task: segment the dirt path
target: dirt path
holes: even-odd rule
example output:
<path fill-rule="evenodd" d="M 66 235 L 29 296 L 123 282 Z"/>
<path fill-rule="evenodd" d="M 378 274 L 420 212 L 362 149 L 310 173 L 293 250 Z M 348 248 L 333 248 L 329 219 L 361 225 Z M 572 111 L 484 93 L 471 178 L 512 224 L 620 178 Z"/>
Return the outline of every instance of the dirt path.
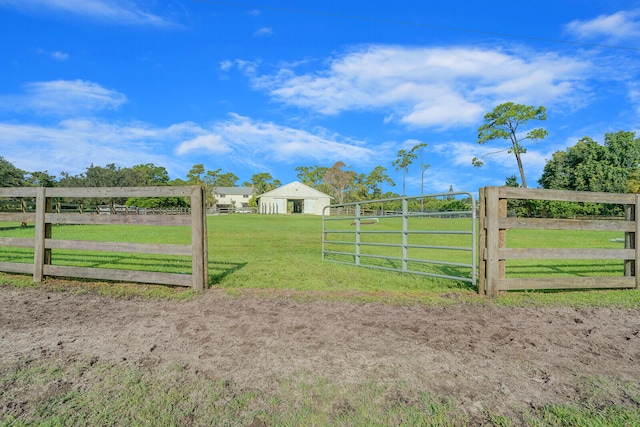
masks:
<path fill-rule="evenodd" d="M 412 386 L 457 398 L 470 416 L 486 407 L 508 411 L 509 407 L 569 402 L 577 397 L 577 385 L 591 375 L 640 382 L 640 310 L 545 308 L 508 308 L 461 305 L 452 307 L 396 306 L 315 301 L 300 302 L 285 298 L 230 298 L 219 290 L 210 290 L 192 302 L 125 300 L 42 290 L 0 287 L 0 363 L 11 363 L 20 357 L 54 353 L 69 357 L 86 356 L 153 367 L 169 363 L 180 363 L 207 377 L 232 381 L 243 388 L 269 391 L 279 379 L 305 371 L 337 382 L 390 381 L 404 380 Z"/>

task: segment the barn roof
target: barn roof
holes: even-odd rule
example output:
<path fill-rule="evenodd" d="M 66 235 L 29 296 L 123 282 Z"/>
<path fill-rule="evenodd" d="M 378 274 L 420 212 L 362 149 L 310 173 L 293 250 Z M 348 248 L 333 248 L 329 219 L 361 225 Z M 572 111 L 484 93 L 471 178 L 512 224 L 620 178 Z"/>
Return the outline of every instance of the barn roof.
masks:
<path fill-rule="evenodd" d="M 300 199 L 304 198 L 313 199 L 331 197 L 331 196 L 297 181 L 295 181 L 265 193 L 257 197 L 272 197 L 283 198 Z"/>

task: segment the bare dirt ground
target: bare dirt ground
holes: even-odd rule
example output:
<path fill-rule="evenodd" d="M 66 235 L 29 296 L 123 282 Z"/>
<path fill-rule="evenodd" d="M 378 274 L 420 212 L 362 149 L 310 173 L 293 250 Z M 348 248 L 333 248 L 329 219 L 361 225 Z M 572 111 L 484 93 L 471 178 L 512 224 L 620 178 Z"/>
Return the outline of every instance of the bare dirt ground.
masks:
<path fill-rule="evenodd" d="M 640 381 L 640 310 L 548 308 L 506 308 L 491 306 L 456 305 L 451 307 L 404 306 L 317 301 L 301 302 L 289 297 L 229 297 L 221 290 L 211 289 L 192 301 L 182 302 L 111 298 L 34 289 L 0 287 L 0 364 L 8 364 L 26 356 L 55 353 L 61 358 L 94 357 L 109 361 L 135 363 L 152 368 L 171 363 L 181 363 L 193 371 L 211 378 L 229 380 L 244 388 L 269 392 L 278 379 L 306 372 L 339 383 L 357 383 L 372 379 L 378 381 L 405 381 L 408 385 L 457 399 L 472 419 L 487 407 L 508 414 L 512 408 L 574 402 L 579 398 L 578 385 L 589 377 L 603 377 L 635 382 Z"/>

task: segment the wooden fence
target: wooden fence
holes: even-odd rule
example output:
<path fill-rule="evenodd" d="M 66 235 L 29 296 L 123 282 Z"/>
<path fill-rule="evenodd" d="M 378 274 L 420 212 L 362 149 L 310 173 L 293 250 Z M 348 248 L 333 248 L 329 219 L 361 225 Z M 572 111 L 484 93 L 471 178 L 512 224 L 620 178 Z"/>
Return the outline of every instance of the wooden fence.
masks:
<path fill-rule="evenodd" d="M 640 258 L 638 252 L 640 245 L 640 195 L 513 188 L 509 187 L 485 187 L 480 190 L 480 239 L 479 293 L 497 297 L 499 291 L 535 289 L 640 288 Z M 506 248 L 507 231 L 511 229 L 568 230 L 588 230 L 625 232 L 624 249 L 548 248 Z M 506 260 L 574 260 L 578 259 L 593 260 L 624 260 L 624 276 L 612 277 L 525 278 L 506 278 Z M 624 206 L 625 216 L 623 220 L 512 218 L 507 217 L 507 199 L 561 201 L 570 202 L 615 204 Z"/>
<path fill-rule="evenodd" d="M 35 282 L 41 282 L 45 276 L 59 276 L 186 286 L 199 291 L 206 287 L 208 278 L 208 253 L 204 188 L 199 186 L 179 187 L 159 187 L 83 188 L 0 188 L 0 198 L 35 198 L 36 204 L 35 212 L 0 212 L 0 222 L 35 223 L 35 238 L 0 238 L 0 246 L 34 248 L 34 264 L 0 261 L 0 271 L 31 274 Z M 52 224 L 96 224 L 174 226 L 191 226 L 191 244 L 187 245 L 89 241 L 52 239 Z M 155 254 L 181 256 L 191 256 L 192 274 L 185 274 L 52 265 L 52 253 L 54 249 Z M 130 197 L 185 197 L 191 200 L 191 215 L 139 215 L 80 213 L 58 213 L 53 210 L 52 198 L 126 198 Z"/>

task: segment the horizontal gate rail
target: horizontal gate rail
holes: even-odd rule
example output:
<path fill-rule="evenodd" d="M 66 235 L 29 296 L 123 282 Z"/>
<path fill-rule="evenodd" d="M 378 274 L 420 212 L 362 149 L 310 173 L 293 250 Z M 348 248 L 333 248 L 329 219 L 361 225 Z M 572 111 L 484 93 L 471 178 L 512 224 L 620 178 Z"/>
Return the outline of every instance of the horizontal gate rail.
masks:
<path fill-rule="evenodd" d="M 391 271 L 395 271 L 468 282 L 475 285 L 477 276 L 476 213 L 476 201 L 473 194 L 465 192 L 451 192 L 418 196 L 393 198 L 333 205 L 326 207 L 323 211 L 322 236 L 322 258 L 327 261 Z M 453 198 L 462 197 L 467 199 L 469 210 L 443 211 L 430 212 L 421 210 L 425 200 L 435 199 L 439 197 Z M 437 259 L 432 256 L 451 252 L 469 252 L 468 262 L 459 262 L 457 256 L 453 256 L 449 259 Z M 382 206 L 386 203 L 400 203 L 402 207 L 401 211 L 382 211 L 367 209 L 373 206 Z M 468 223 L 456 229 L 441 228 L 445 224 L 450 225 L 449 219 L 468 219 Z M 455 238 L 469 238 L 462 245 L 458 242 L 450 245 L 441 238 L 448 236 Z M 350 247 L 351 251 L 340 249 Z M 374 262 L 376 259 L 386 263 Z M 415 209 L 409 210 L 410 204 Z M 367 216 L 361 213 L 368 212 Z"/>

